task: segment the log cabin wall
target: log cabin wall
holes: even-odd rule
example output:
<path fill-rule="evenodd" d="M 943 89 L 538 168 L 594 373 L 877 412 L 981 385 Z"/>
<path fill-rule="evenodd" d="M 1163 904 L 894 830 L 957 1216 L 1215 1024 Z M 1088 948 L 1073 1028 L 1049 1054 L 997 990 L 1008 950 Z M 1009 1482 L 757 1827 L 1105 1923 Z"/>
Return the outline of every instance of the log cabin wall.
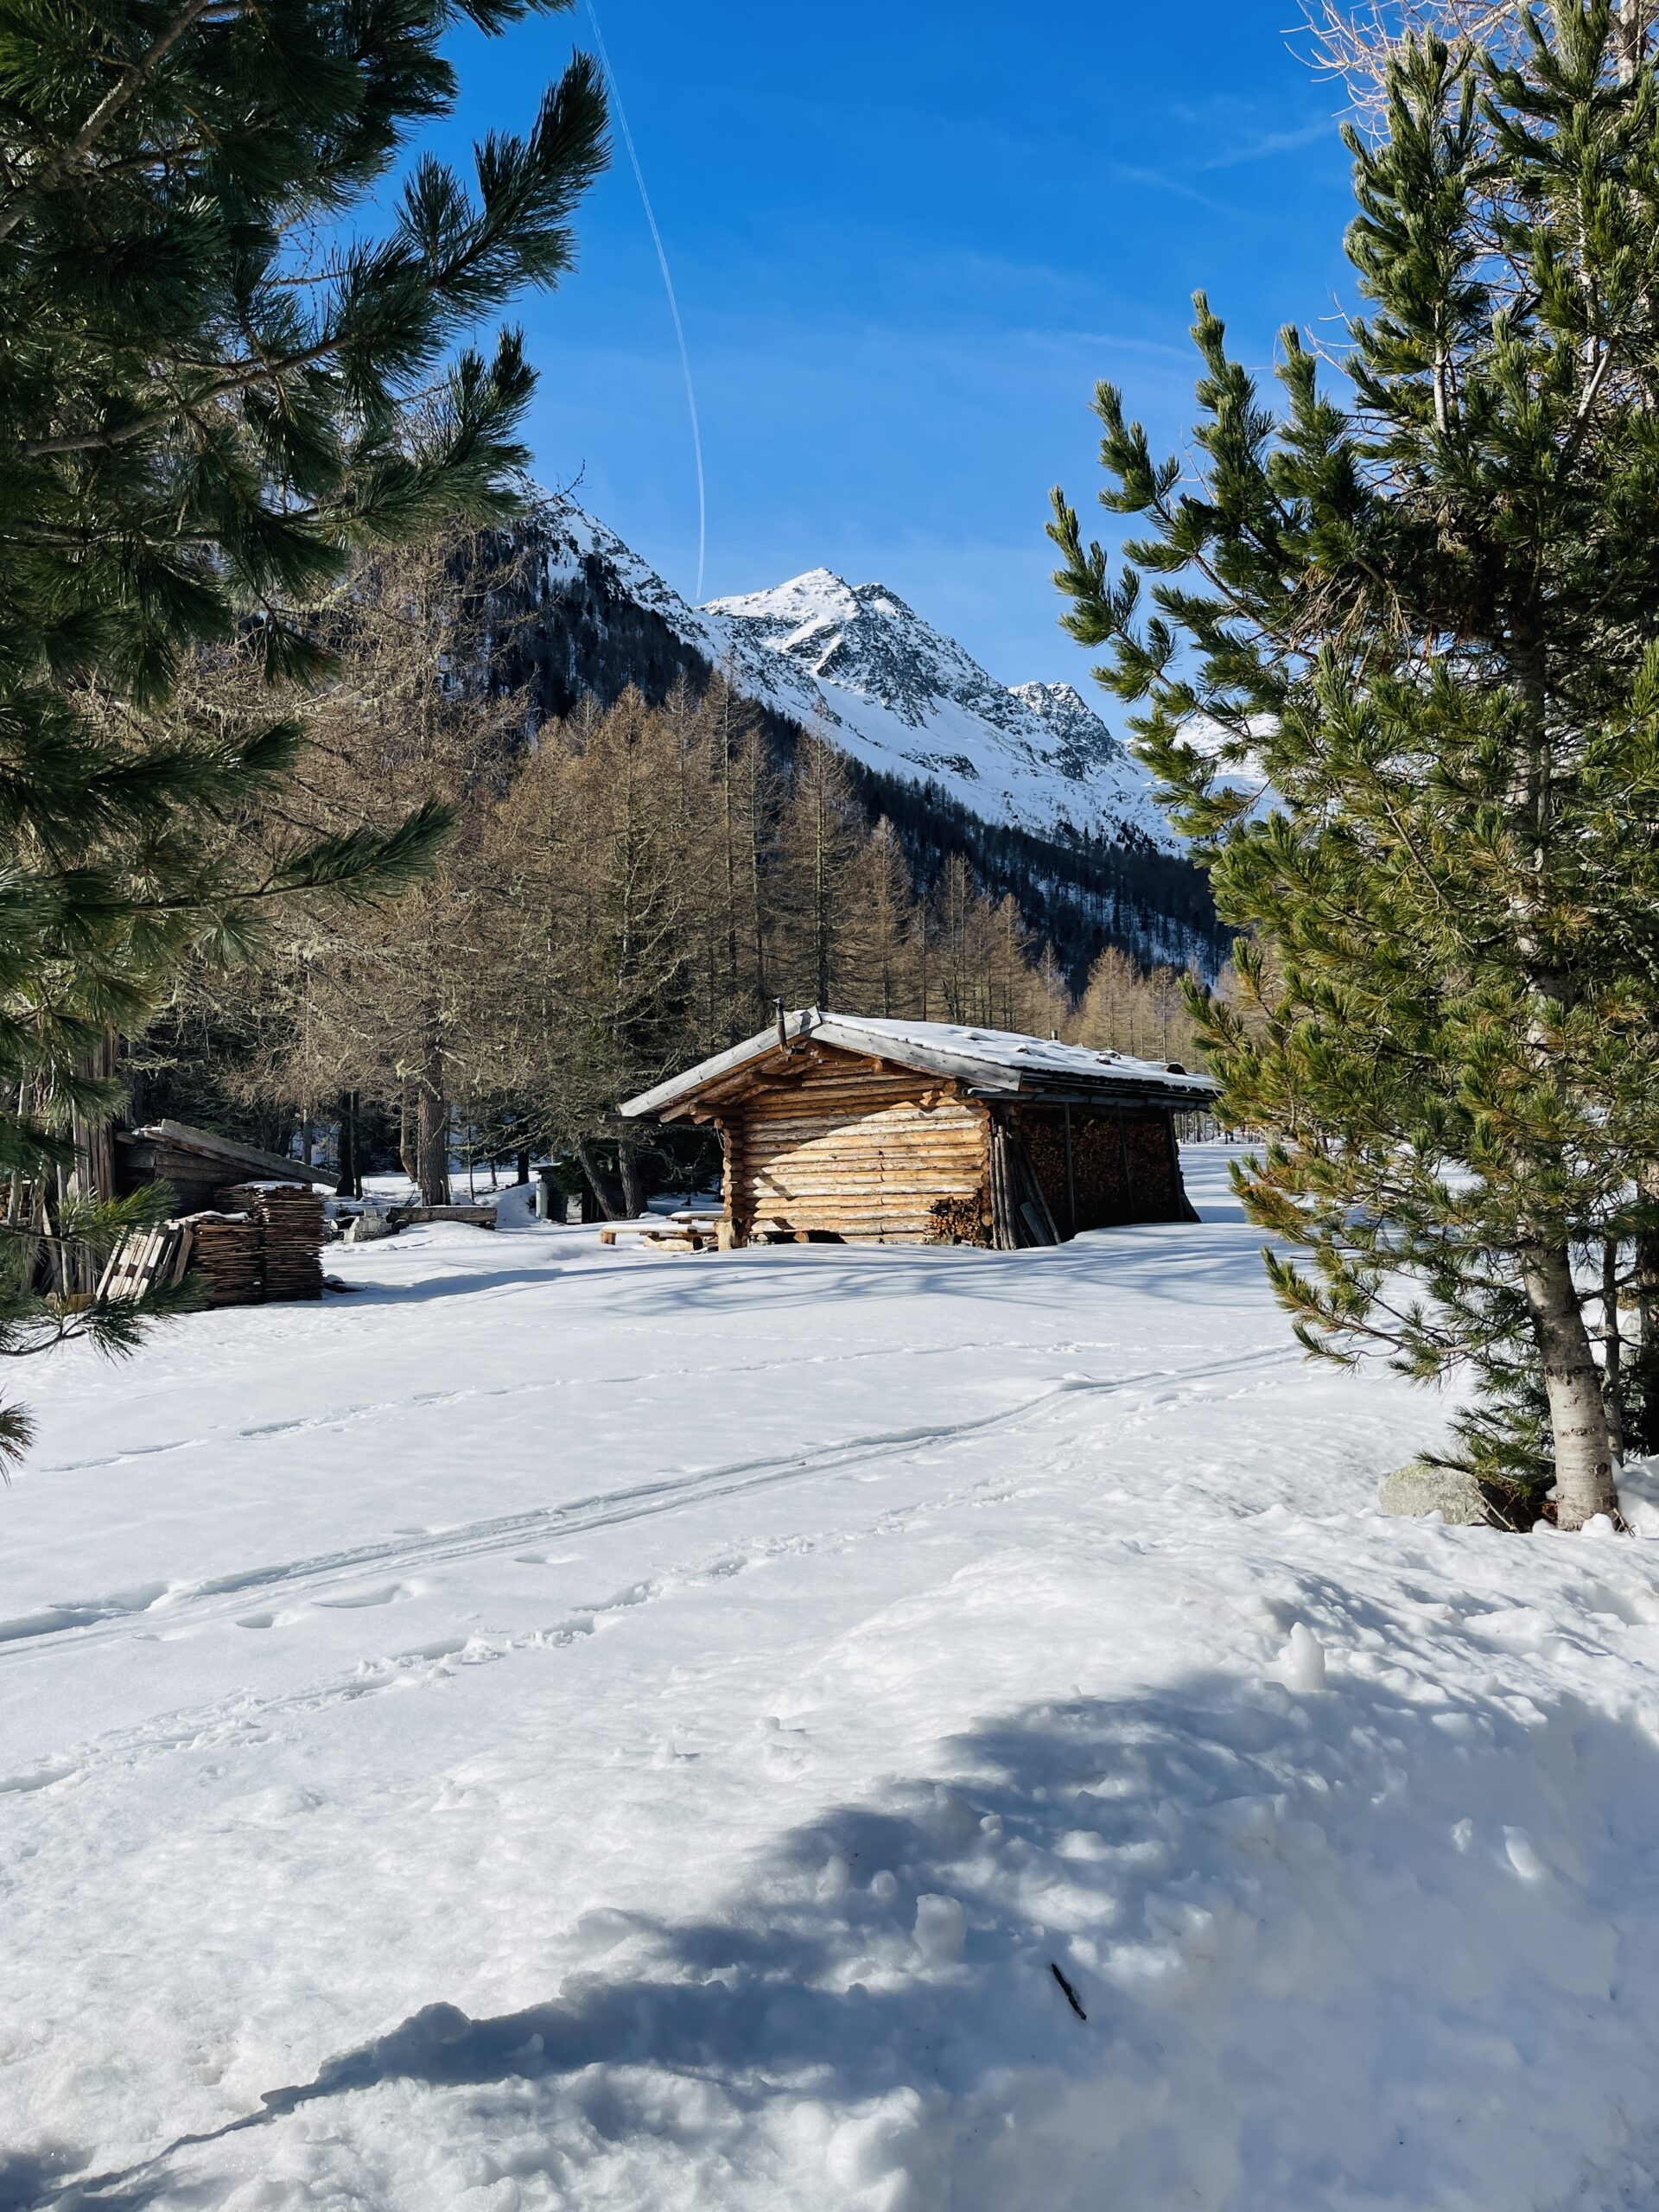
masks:
<path fill-rule="evenodd" d="M 989 1242 L 990 1211 L 987 1189 L 988 1116 L 983 1106 L 959 1096 L 950 1081 L 826 1051 L 805 1073 L 770 1075 L 720 1110 L 718 1118 L 726 1147 L 725 1191 L 728 1216 L 739 1239 L 770 1231 L 836 1236 L 854 1243 Z"/>

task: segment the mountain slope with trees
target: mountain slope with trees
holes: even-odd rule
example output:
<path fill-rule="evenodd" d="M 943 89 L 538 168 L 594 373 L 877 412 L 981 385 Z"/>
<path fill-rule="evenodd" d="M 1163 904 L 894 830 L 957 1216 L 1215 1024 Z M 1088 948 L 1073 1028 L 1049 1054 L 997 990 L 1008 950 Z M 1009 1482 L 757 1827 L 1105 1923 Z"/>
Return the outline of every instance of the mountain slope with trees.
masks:
<path fill-rule="evenodd" d="M 761 713 L 779 760 L 786 761 L 804 729 L 836 746 L 867 819 L 892 823 L 920 881 L 934 881 L 953 852 L 963 855 L 985 888 L 1014 899 L 1079 988 L 1104 943 L 1129 947 L 1145 964 L 1192 965 L 1212 976 L 1226 955 L 1206 885 L 1151 803 L 1148 780 L 1069 685 L 1027 685 L 1016 693 L 995 683 L 964 652 L 878 587 L 849 588 L 817 576 L 753 599 L 692 608 L 613 534 L 567 499 L 546 498 L 531 519 L 478 548 L 512 639 L 500 680 L 524 690 L 536 716 L 565 718 L 589 695 L 609 706 L 631 685 L 658 703 L 680 682 L 700 692 L 714 674 Z"/>

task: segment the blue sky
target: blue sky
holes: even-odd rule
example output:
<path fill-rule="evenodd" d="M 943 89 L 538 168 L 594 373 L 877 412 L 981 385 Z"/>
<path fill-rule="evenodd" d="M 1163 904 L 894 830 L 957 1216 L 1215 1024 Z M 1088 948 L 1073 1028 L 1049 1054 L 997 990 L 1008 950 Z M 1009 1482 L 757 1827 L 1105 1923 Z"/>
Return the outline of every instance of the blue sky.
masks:
<path fill-rule="evenodd" d="M 1175 441 L 1191 414 L 1190 293 L 1204 284 L 1250 359 L 1265 362 L 1282 321 L 1318 326 L 1344 294 L 1348 164 L 1336 132 L 1337 94 L 1293 49 L 1294 0 L 1190 0 L 1180 9 L 1045 0 L 1020 11 L 970 0 L 852 0 L 809 11 L 731 1 L 594 0 L 676 281 L 700 407 L 709 492 L 705 597 L 759 588 L 817 565 L 893 587 L 1006 681 L 1066 676 L 1086 688 L 1087 658 L 1058 631 L 1043 524 L 1052 482 L 1090 502 L 1098 482 L 1090 396 L 1096 377 L 1116 379 L 1159 441 Z M 679 359 L 650 235 L 620 143 L 613 168 L 582 208 L 580 268 L 556 295 L 526 301 L 522 314 L 542 382 L 531 426 L 541 479 L 566 486 L 689 595 L 696 582 L 696 493 Z M 462 106 L 444 139 L 529 123 L 541 85 L 592 32 L 582 11 L 524 23 L 502 39 L 457 38 Z"/>

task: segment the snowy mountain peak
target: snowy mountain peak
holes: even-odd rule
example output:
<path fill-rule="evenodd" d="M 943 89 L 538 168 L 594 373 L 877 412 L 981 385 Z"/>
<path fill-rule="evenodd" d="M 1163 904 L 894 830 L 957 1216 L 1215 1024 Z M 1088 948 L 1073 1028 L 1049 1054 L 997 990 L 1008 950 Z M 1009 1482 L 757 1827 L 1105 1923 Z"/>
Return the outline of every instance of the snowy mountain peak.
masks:
<path fill-rule="evenodd" d="M 709 610 L 748 625 L 777 651 L 884 709 L 912 729 L 925 729 L 936 717 L 940 702 L 954 704 L 1001 728 L 1016 732 L 1027 718 L 1013 695 L 980 668 L 957 643 L 938 631 L 885 585 L 875 582 L 851 587 L 829 571 L 818 569 L 768 591 L 711 602 Z"/>
<path fill-rule="evenodd" d="M 1052 728 L 1058 742 L 1056 759 L 1065 774 L 1085 776 L 1091 767 L 1116 764 L 1134 767 L 1124 749 L 1071 683 L 1033 681 L 1013 687 L 1013 693 Z"/>
<path fill-rule="evenodd" d="M 851 586 L 828 569 L 818 568 L 766 591 L 715 601 L 706 608 L 817 684 L 835 741 L 874 767 L 939 784 L 977 814 L 1048 834 L 1063 828 L 1146 841 L 1172 850 L 1177 843 L 1151 804 L 1147 779 L 1071 684 L 1035 683 L 1012 689 L 999 683 L 963 648 L 880 582 Z"/>
<path fill-rule="evenodd" d="M 1175 851 L 1180 845 L 1152 804 L 1149 779 L 1070 683 L 1034 682 L 1013 690 L 997 682 L 957 644 L 879 581 L 852 585 L 825 567 L 810 569 L 769 589 L 690 606 L 615 535 L 567 499 L 549 499 L 541 522 L 544 588 L 591 569 L 608 575 L 614 595 L 646 609 L 742 694 L 807 727 L 878 772 L 935 786 L 982 819 L 1047 836 L 1090 835 Z"/>

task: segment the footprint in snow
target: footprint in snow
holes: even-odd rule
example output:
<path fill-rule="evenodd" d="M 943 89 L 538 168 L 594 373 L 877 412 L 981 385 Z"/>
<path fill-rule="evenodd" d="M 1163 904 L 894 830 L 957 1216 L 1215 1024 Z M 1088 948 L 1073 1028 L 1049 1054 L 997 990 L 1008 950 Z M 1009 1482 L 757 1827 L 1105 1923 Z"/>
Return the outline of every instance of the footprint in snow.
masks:
<path fill-rule="evenodd" d="M 412 1599 L 418 1593 L 414 1586 L 402 1583 L 394 1583 L 362 1592 L 346 1593 L 329 1598 L 319 1598 L 315 1602 L 321 1608 L 331 1610 L 354 1610 L 384 1605 Z"/>

